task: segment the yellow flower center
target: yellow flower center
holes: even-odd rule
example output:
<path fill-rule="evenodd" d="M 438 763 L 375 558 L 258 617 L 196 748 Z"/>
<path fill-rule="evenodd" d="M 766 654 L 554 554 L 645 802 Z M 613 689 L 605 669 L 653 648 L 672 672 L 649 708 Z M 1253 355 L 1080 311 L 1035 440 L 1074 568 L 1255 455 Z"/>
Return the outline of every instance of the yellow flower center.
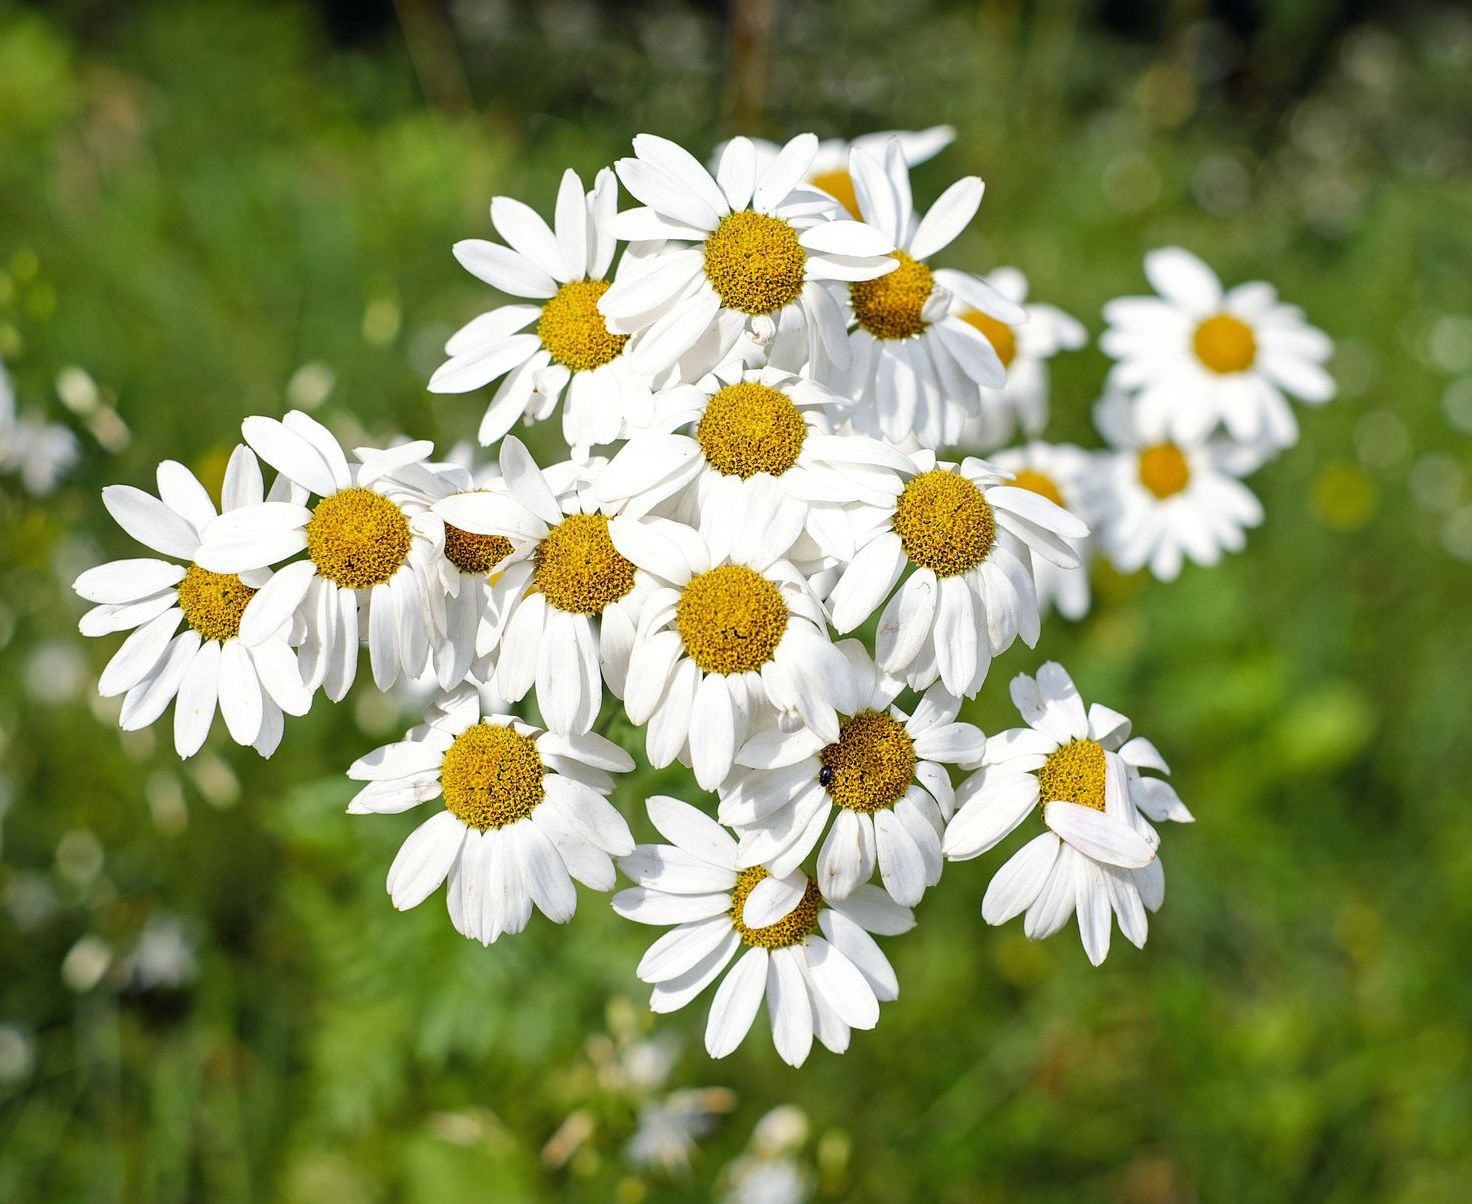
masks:
<path fill-rule="evenodd" d="M 555 362 L 575 371 L 589 371 L 613 361 L 623 350 L 629 336 L 609 333 L 597 303 L 612 283 L 605 280 L 581 280 L 565 284 L 544 304 L 537 329 L 538 337 Z"/>
<path fill-rule="evenodd" d="M 687 653 L 700 669 L 707 673 L 728 674 L 754 671 L 771 660 L 788 624 L 788 609 L 777 586 L 751 568 L 738 565 L 724 565 L 693 577 L 683 590 L 676 611 L 676 626 Z"/>
<path fill-rule="evenodd" d="M 821 768 L 819 779 L 836 805 L 855 811 L 869 813 L 893 806 L 904 794 L 912 779 L 916 762 L 913 741 L 901 722 L 882 712 L 863 711 L 841 724 L 839 740 L 824 747 L 819 754 Z"/>
<path fill-rule="evenodd" d="M 1046 498 L 1061 507 L 1065 507 L 1063 496 L 1056 482 L 1046 474 L 1030 468 L 1024 468 L 1017 473 L 1015 479 L 1009 483 L 1015 487 L 1028 490 Z"/>
<path fill-rule="evenodd" d="M 447 523 L 444 528 L 444 555 L 457 568 L 465 573 L 473 575 L 487 575 L 494 566 L 511 553 L 513 549 L 510 540 L 502 536 L 471 533 Z"/>
<path fill-rule="evenodd" d="M 710 400 L 695 433 L 708 463 L 721 474 L 745 479 L 761 472 L 779 476 L 793 466 L 802 450 L 807 426 L 790 397 L 776 388 L 754 382 L 742 382 L 722 388 Z"/>
<path fill-rule="evenodd" d="M 910 479 L 897 502 L 893 524 L 908 560 L 943 577 L 957 575 L 972 569 L 986 558 L 996 540 L 996 526 L 992 509 L 978 486 L 960 474 L 937 468 Z"/>
<path fill-rule="evenodd" d="M 1009 367 L 1015 358 L 1017 347 L 1015 332 L 1011 326 L 977 310 L 968 310 L 962 316 L 962 320 L 971 325 L 985 336 L 996 352 L 1004 368 Z"/>
<path fill-rule="evenodd" d="M 920 334 L 927 328 L 921 312 L 933 289 L 932 273 L 926 264 L 901 251 L 890 253 L 901 265 L 887 274 L 871 280 L 854 282 L 850 286 L 851 303 L 859 325 L 876 338 L 889 340 L 909 338 Z"/>
<path fill-rule="evenodd" d="M 838 200 L 854 219 L 863 220 L 853 181 L 847 169 L 839 169 L 829 172 L 819 173 L 809 183 Z"/>
<path fill-rule="evenodd" d="M 616 551 L 608 532 L 608 517 L 600 514 L 574 514 L 568 516 L 543 538 L 534 555 L 534 583 L 550 603 L 561 610 L 573 613 L 597 614 L 629 593 L 635 581 L 635 566 Z"/>
<path fill-rule="evenodd" d="M 445 752 L 440 772 L 442 794 L 448 809 L 469 826 L 480 830 L 499 829 L 531 815 L 544 796 L 543 779 L 544 767 L 533 738 L 516 732 L 512 727 L 480 722 L 460 733 Z"/>
<path fill-rule="evenodd" d="M 817 930 L 817 916 L 823 899 L 814 880 L 809 876 L 802 898 L 788 915 L 770 925 L 759 928 L 748 928 L 743 920 L 744 907 L 747 899 L 757 884 L 769 876 L 767 870 L 758 866 L 739 871 L 736 884 L 733 889 L 730 915 L 733 926 L 747 945 L 773 949 L 803 944 L 806 938 Z"/>
<path fill-rule="evenodd" d="M 1096 740 L 1084 739 L 1070 742 L 1049 755 L 1038 773 L 1041 803 L 1064 801 L 1088 807 L 1103 812 L 1106 804 L 1106 752 Z"/>
<path fill-rule="evenodd" d="M 1142 484 L 1159 499 L 1164 499 L 1184 491 L 1190 480 L 1190 468 L 1185 453 L 1173 443 L 1161 443 L 1142 450 L 1139 455 L 1139 477 Z"/>
<path fill-rule="evenodd" d="M 1254 363 L 1257 349 L 1255 336 L 1251 327 L 1236 317 L 1222 312 L 1202 321 L 1196 328 L 1193 341 L 1195 354 L 1203 365 L 1215 373 L 1226 374 L 1244 371 Z"/>
<path fill-rule="evenodd" d="M 747 210 L 728 214 L 706 240 L 704 248 L 704 271 L 724 307 L 752 315 L 769 314 L 797 300 L 805 280 L 806 256 L 793 227 L 781 219 Z"/>
<path fill-rule="evenodd" d="M 400 507 L 388 498 L 368 488 L 350 487 L 323 499 L 317 504 L 306 528 L 308 554 L 321 576 L 344 588 L 363 589 L 388 581 L 407 560 L 411 544 L 409 520 Z"/>
<path fill-rule="evenodd" d="M 206 640 L 226 641 L 237 636 L 243 612 L 256 590 L 241 583 L 239 575 L 213 572 L 192 563 L 177 588 L 178 601 L 187 623 Z"/>

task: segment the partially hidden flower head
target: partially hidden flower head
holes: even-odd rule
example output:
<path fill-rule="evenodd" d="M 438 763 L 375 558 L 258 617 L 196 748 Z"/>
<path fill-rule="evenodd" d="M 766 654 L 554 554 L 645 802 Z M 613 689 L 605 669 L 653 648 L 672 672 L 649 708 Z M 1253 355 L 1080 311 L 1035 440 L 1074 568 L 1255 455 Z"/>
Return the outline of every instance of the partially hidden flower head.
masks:
<path fill-rule="evenodd" d="M 47 421 L 38 413 L 29 410 L 18 412 L 13 389 L 4 364 L 0 361 L 0 472 L 18 474 L 25 490 L 32 495 L 43 496 L 52 492 L 61 478 L 76 465 L 81 451 L 77 438 L 68 427 Z"/>
<path fill-rule="evenodd" d="M 1095 539 L 1092 507 L 1097 494 L 1096 480 L 1102 458 L 1077 446 L 1035 440 L 991 455 L 991 462 L 1012 476 L 1011 485 L 1033 491 L 1069 511 L 1091 527 L 1091 535 L 1068 540 L 1080 558 L 1074 567 L 1060 566 L 1038 555 L 1032 558 L 1040 612 L 1045 616 L 1051 607 L 1070 620 L 1079 620 L 1088 612 L 1091 601 L 1089 570 Z"/>

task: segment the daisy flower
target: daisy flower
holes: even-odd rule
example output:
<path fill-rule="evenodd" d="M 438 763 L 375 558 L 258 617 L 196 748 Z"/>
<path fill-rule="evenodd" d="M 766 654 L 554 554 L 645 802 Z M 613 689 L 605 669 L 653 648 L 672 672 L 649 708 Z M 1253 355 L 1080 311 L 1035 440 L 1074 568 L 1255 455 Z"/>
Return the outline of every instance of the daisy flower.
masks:
<path fill-rule="evenodd" d="M 1195 255 L 1176 247 L 1151 251 L 1145 258 L 1145 274 L 1159 296 L 1119 298 L 1109 302 L 1103 311 L 1110 328 L 1100 338 L 1100 347 L 1117 362 L 1108 379 L 1111 386 L 1135 392 L 1147 420 L 1164 427 L 1176 442 L 1198 442 L 1220 422 L 1235 440 L 1279 450 L 1297 441 L 1297 423 L 1286 396 L 1319 405 L 1335 396 L 1334 382 L 1323 366 L 1333 351 L 1326 334 L 1307 323 L 1300 308 L 1280 302 L 1272 285 L 1260 282 L 1245 283 L 1224 292 L 1217 275 Z"/>
<path fill-rule="evenodd" d="M 903 678 L 914 689 L 924 689 L 939 678 L 952 694 L 972 698 L 983 683 L 991 661 L 1020 635 L 1029 648 L 1037 642 L 1040 622 L 1032 564 L 1034 554 L 1065 568 L 1079 564 L 1079 557 L 1070 541 L 1089 534 L 1083 522 L 1042 495 L 1009 483 L 1006 475 L 985 461 L 967 457 L 960 465 L 937 462 L 932 452 L 919 452 L 895 500 L 859 539 L 859 549 L 828 597 L 832 623 L 840 633 L 851 631 L 883 605 L 875 647 L 880 668 Z M 894 587 L 906 570 L 912 570 L 897 592 Z"/>
<path fill-rule="evenodd" d="M 1094 455 L 1075 446 L 1034 441 L 1017 448 L 1005 450 L 993 456 L 991 462 L 1012 476 L 1011 485 L 1039 494 L 1088 523 L 1097 467 Z M 1036 556 L 1032 560 L 1040 613 L 1045 614 L 1051 606 L 1071 621 L 1084 617 L 1090 605 L 1089 563 L 1092 551 L 1093 536 L 1068 540 L 1081 561 L 1076 567 L 1062 567 Z"/>
<path fill-rule="evenodd" d="M 613 896 L 614 911 L 635 922 L 672 927 L 650 947 L 636 969 L 640 979 L 653 985 L 650 1009 L 662 1014 L 683 1008 L 720 975 L 745 946 L 717 989 L 709 1012 L 705 1041 L 710 1056 L 720 1058 L 734 1051 L 748 1033 L 765 996 L 775 1047 L 784 1061 L 798 1067 L 806 1060 L 814 1037 L 834 1053 L 846 1050 L 852 1028 L 869 1029 L 877 1023 L 880 1003 L 898 998 L 898 978 L 871 934 L 896 935 L 913 927 L 913 914 L 873 886 L 860 888 L 844 900 L 825 899 L 815 882 L 800 872 L 777 878 L 760 867 L 738 868 L 736 840 L 720 825 L 688 804 L 663 795 L 646 801 L 650 819 L 669 845 L 639 845 L 618 864 L 636 885 Z"/>
<path fill-rule="evenodd" d="M 282 421 L 254 415 L 243 422 L 244 440 L 291 484 L 291 500 L 240 507 L 206 526 L 197 560 L 215 572 L 242 572 L 274 564 L 305 550 L 307 558 L 284 565 L 250 601 L 242 618 L 241 637 L 249 644 L 298 614 L 306 621 L 300 659 L 308 688 L 322 687 L 334 702 L 345 696 L 356 675 L 360 633 L 366 634 L 374 680 L 380 690 L 387 690 L 401 675 L 417 676 L 429 661 L 429 612 L 425 587 L 442 546 L 443 530 L 419 489 L 406 486 L 393 474 L 421 464 L 433 446 L 424 440 L 383 451 L 359 447 L 352 464 L 328 429 L 302 411 L 290 411 Z M 310 508 L 304 504 L 314 494 L 319 500 Z"/>
<path fill-rule="evenodd" d="M 691 765 L 702 788 L 714 789 L 728 774 L 737 748 L 776 712 L 795 714 L 827 740 L 838 739 L 837 703 L 845 700 L 849 677 L 844 657 L 830 643 L 821 605 L 801 572 L 785 557 L 803 529 L 803 509 L 766 476 L 757 476 L 721 504 L 707 507 L 697 529 L 663 518 L 638 519 L 623 515 L 609 523 L 609 533 L 618 552 L 655 579 L 638 619 L 624 694 L 625 711 L 634 726 L 648 725 L 646 745 L 650 762 L 660 768 L 678 758 Z"/>
<path fill-rule="evenodd" d="M 1096 408 L 1096 425 L 1115 451 L 1098 454 L 1095 498 L 1091 504 L 1098 524 L 1100 544 L 1118 571 L 1129 573 L 1146 566 L 1158 580 L 1175 580 L 1185 558 L 1207 567 L 1218 562 L 1223 551 L 1236 552 L 1245 547 L 1245 531 L 1263 521 L 1262 505 L 1234 471 L 1235 447 L 1217 442 L 1172 442 L 1156 417 L 1153 426 L 1142 410 L 1120 395 L 1105 398 Z"/>
<path fill-rule="evenodd" d="M 166 460 L 157 469 L 158 497 L 131 486 L 115 485 L 103 489 L 103 503 L 120 527 L 138 542 L 170 559 L 142 558 L 113 561 L 82 573 L 72 586 L 81 597 L 97 605 L 80 620 L 81 633 L 93 637 L 124 630 L 131 632 L 103 671 L 98 688 L 103 698 L 123 694 L 120 728 L 135 731 L 152 724 L 175 698 L 174 737 L 177 754 L 186 758 L 198 751 L 211 728 L 217 705 L 232 739 L 269 757 L 280 743 L 284 713 L 303 715 L 311 702 L 289 642 L 290 615 L 252 641 L 241 639 L 242 616 L 258 590 L 272 578 L 268 569 L 241 574 L 212 571 L 198 563 L 202 531 L 215 522 L 218 513 L 206 489 L 184 465 Z M 248 449 L 237 447 L 229 460 L 222 488 L 222 509 L 227 514 L 261 504 L 264 484 L 256 458 Z"/>
<path fill-rule="evenodd" d="M 422 725 L 410 730 L 403 741 L 386 745 L 353 763 L 347 776 L 368 783 L 350 802 L 349 813 L 397 813 L 439 798 L 445 806 L 409 834 L 387 873 L 387 890 L 396 909 L 414 908 L 448 880 L 447 906 L 457 931 L 484 944 L 526 928 L 533 904 L 555 923 L 568 923 L 576 908 L 575 880 L 597 891 L 610 891 L 616 882 L 612 858 L 630 853 L 634 846 L 627 824 L 606 797 L 614 787 L 610 773 L 631 771 L 633 760 L 613 743 L 597 735 L 557 736 L 505 715 L 486 712 L 476 688 L 468 684 L 440 696 Z"/>
<path fill-rule="evenodd" d="M 1028 302 L 1028 280 L 1019 269 L 1003 266 L 982 278 L 1001 296 L 1023 308 L 1027 318 L 1019 327 L 1004 323 L 954 297 L 953 312 L 964 321 L 976 327 L 992 345 L 1007 375 L 1001 388 L 982 390 L 980 415 L 966 419 L 959 442 L 969 447 L 994 448 L 1010 439 L 1015 426 L 1020 426 L 1024 434 L 1035 439 L 1043 431 L 1048 417 L 1049 381 L 1048 361 L 1061 350 L 1076 350 L 1087 343 L 1087 332 L 1081 323 L 1055 306 Z"/>
<path fill-rule="evenodd" d="M 1020 849 L 993 877 L 982 903 L 983 918 L 995 926 L 1025 912 L 1024 931 L 1030 939 L 1042 939 L 1059 930 L 1075 912 L 1084 949 L 1097 966 L 1109 952 L 1112 911 L 1125 937 L 1142 948 L 1147 934 L 1146 910 L 1157 911 L 1164 897 L 1164 874 L 1156 854 L 1158 836 L 1148 820 L 1190 822 L 1193 818 L 1166 781 L 1142 776 L 1141 769 L 1169 772 L 1155 747 L 1143 737 L 1131 737 L 1127 718 L 1096 703 L 1086 711 L 1072 680 L 1059 664 L 1048 662 L 1039 669 L 1037 680 L 1020 673 L 1011 684 L 1011 696 L 1029 727 L 1008 730 L 988 739 L 981 769 L 957 789 L 958 809 L 944 832 L 943 848 L 946 858 L 966 861 L 990 850 L 1039 807 L 1046 830 Z"/>
<path fill-rule="evenodd" d="M 620 213 L 613 227 L 619 237 L 652 246 L 625 258 L 618 279 L 598 303 L 611 331 L 632 336 L 627 353 L 643 370 L 658 374 L 694 352 L 681 374 L 691 380 L 721 363 L 744 334 L 769 348 L 770 362 L 796 370 L 806 361 L 846 363 L 844 317 L 833 290 L 834 282 L 869 280 L 895 270 L 893 243 L 868 225 L 844 217 L 832 198 L 803 185 L 817 149 L 817 138 L 807 133 L 792 139 L 766 167 L 758 169 L 755 146 L 743 136 L 731 140 L 721 153 L 714 177 L 686 150 L 665 139 L 643 133 L 634 139 L 635 157 L 620 160 L 615 167 L 624 186 L 643 206 Z"/>
<path fill-rule="evenodd" d="M 738 866 L 762 865 L 777 878 L 789 874 L 805 861 L 827 830 L 817 865 L 817 884 L 827 899 L 843 899 L 872 877 L 877 864 L 884 888 L 896 902 L 912 907 L 939 878 L 942 866 L 940 837 L 954 804 L 947 763 L 970 768 L 981 759 L 986 737 L 973 724 L 956 722 L 960 702 L 937 684 L 924 693 L 912 716 L 892 705 L 905 683 L 879 672 L 859 641 L 847 640 L 835 645 L 844 655 L 852 676 L 851 711 L 842 718 L 838 740 L 828 743 L 806 728 L 788 732 L 773 727 L 757 734 L 737 752 L 737 767 L 722 793 L 718 814 L 721 822 L 736 829 L 740 837 Z"/>
<path fill-rule="evenodd" d="M 616 212 L 617 184 L 608 168 L 599 172 L 592 192 L 585 194 L 580 176 L 569 168 L 562 178 L 554 216 L 555 231 L 527 205 L 510 197 L 494 197 L 490 207 L 491 221 L 507 246 L 476 238 L 455 243 L 454 255 L 467 271 L 500 291 L 528 302 L 503 306 L 480 315 L 452 336 L 446 346 L 447 361 L 432 375 L 428 388 L 437 393 L 468 393 L 504 377 L 487 408 L 477 435 L 481 445 L 493 444 L 523 416 L 529 422 L 547 418 L 566 391 L 562 431 L 576 458 L 585 458 L 589 446 L 622 438 L 626 419 L 642 419 L 650 401 L 649 379 L 632 369 L 626 351 L 628 335 L 610 332 L 598 304 L 611 285 L 608 274 L 616 246 L 611 225 Z"/>
<path fill-rule="evenodd" d="M 890 143 L 881 158 L 857 148 L 851 156 L 852 175 L 863 219 L 897 248 L 891 256 L 898 266 L 886 275 L 849 284 L 848 299 L 853 326 L 848 367 L 834 376 L 835 387 L 859 400 L 853 416 L 854 429 L 902 443 L 913 439 L 928 448 L 958 442 L 963 420 L 980 412 L 980 386 L 999 388 L 1005 383 L 1006 371 L 994 346 L 981 329 L 954 313 L 958 301 L 1000 323 L 1017 324 L 1026 320 L 1026 311 L 977 276 L 951 269 L 932 268 L 927 261 L 951 243 L 974 218 L 985 188 L 979 177 L 966 177 L 951 185 L 918 222 L 914 212 L 907 166 L 897 143 Z"/>

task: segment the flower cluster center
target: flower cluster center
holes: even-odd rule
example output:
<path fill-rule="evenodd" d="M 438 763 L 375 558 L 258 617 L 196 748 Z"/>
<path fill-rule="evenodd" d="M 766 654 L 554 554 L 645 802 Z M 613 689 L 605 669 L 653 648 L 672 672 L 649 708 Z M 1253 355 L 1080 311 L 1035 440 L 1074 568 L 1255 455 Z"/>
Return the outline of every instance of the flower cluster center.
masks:
<path fill-rule="evenodd" d="M 721 388 L 710 400 L 695 433 L 708 463 L 721 474 L 745 479 L 762 472 L 779 477 L 795 464 L 803 446 L 807 428 L 800 412 L 785 392 L 757 382 L 742 382 Z"/>
<path fill-rule="evenodd" d="M 635 566 L 616 551 L 608 532 L 608 517 L 600 514 L 574 514 L 566 517 L 543 538 L 534 555 L 534 581 L 549 603 L 561 610 L 572 613 L 597 614 L 629 593 L 635 581 Z"/>
<path fill-rule="evenodd" d="M 446 523 L 444 527 L 444 556 L 457 568 L 465 573 L 473 575 L 486 575 L 498 563 L 512 552 L 513 546 L 505 536 L 473 533 Z"/>
<path fill-rule="evenodd" d="M 845 169 L 840 168 L 832 171 L 816 174 L 810 182 L 813 186 L 827 193 L 842 204 L 849 214 L 856 220 L 862 220 L 861 210 L 857 199 L 855 187 L 850 173 Z"/>
<path fill-rule="evenodd" d="M 187 623 L 206 640 L 226 641 L 237 636 L 243 612 L 256 591 L 245 585 L 237 574 L 212 572 L 192 563 L 177 588 L 177 597 Z"/>
<path fill-rule="evenodd" d="M 978 310 L 970 310 L 962 315 L 962 320 L 978 330 L 991 344 L 1004 368 L 1009 367 L 1015 358 L 1017 350 L 1017 342 L 1015 333 L 1012 327 Z"/>
<path fill-rule="evenodd" d="M 1255 335 L 1251 327 L 1236 317 L 1222 312 L 1203 320 L 1195 330 L 1193 341 L 1195 354 L 1202 364 L 1215 373 L 1226 374 L 1241 372 L 1251 367 L 1256 358 L 1257 347 Z"/>
<path fill-rule="evenodd" d="M 893 524 L 908 560 L 943 577 L 962 574 L 984 561 L 996 540 L 996 525 L 992 509 L 978 486 L 960 474 L 937 468 L 913 477 L 906 485 L 896 505 Z"/>
<path fill-rule="evenodd" d="M 533 738 L 506 726 L 480 722 L 458 734 L 445 754 L 441 766 L 441 789 L 447 808 L 469 826 L 480 830 L 499 829 L 531 815 L 544 796 L 543 778 L 544 768 Z"/>
<path fill-rule="evenodd" d="M 308 554 L 321 576 L 344 588 L 365 589 L 388 581 L 408 558 L 411 544 L 410 524 L 402 509 L 387 497 L 365 487 L 349 487 L 319 501 L 306 527 Z"/>
<path fill-rule="evenodd" d="M 728 674 L 755 671 L 772 659 L 785 631 L 790 614 L 777 586 L 750 567 L 727 564 L 693 577 L 683 590 L 676 611 L 676 626 L 686 651 L 702 672 Z"/>
<path fill-rule="evenodd" d="M 1191 474 L 1189 463 L 1185 454 L 1176 444 L 1166 442 L 1143 449 L 1139 455 L 1139 477 L 1142 484 L 1156 497 L 1163 500 L 1183 491 L 1189 483 Z"/>
<path fill-rule="evenodd" d="M 922 334 L 927 325 L 921 314 L 933 288 L 932 272 L 926 264 L 900 250 L 890 253 L 899 263 L 899 268 L 875 279 L 855 282 L 850 285 L 851 304 L 859 325 L 876 338 L 888 340 L 903 339 Z"/>
<path fill-rule="evenodd" d="M 1066 508 L 1062 493 L 1056 481 L 1049 475 L 1031 468 L 1024 468 L 1017 473 L 1014 480 L 1009 483 L 1015 487 L 1028 490 L 1046 498 L 1058 506 Z"/>
<path fill-rule="evenodd" d="M 1106 758 L 1104 749 L 1096 740 L 1084 739 L 1070 742 L 1049 755 L 1038 773 L 1041 803 L 1045 804 L 1058 801 L 1074 803 L 1104 812 L 1106 803 Z"/>
<path fill-rule="evenodd" d="M 893 806 L 904 794 L 911 782 L 916 763 L 913 741 L 901 722 L 882 712 L 864 710 L 841 724 L 839 740 L 824 747 L 819 754 L 821 768 L 820 779 L 835 804 L 854 811 L 871 813 Z"/>
<path fill-rule="evenodd" d="M 730 915 L 733 926 L 747 945 L 772 949 L 800 945 L 817 930 L 817 919 L 822 899 L 815 881 L 809 876 L 802 898 L 788 915 L 768 926 L 757 928 L 747 928 L 743 919 L 746 900 L 758 883 L 769 876 L 767 870 L 758 866 L 739 871 L 736 884 L 733 889 Z"/>
<path fill-rule="evenodd" d="M 724 307 L 752 315 L 769 314 L 797 300 L 805 280 L 806 256 L 793 226 L 778 218 L 746 210 L 726 215 L 704 243 L 704 271 Z"/>
<path fill-rule="evenodd" d="M 579 280 L 562 285 L 554 296 L 545 302 L 537 328 L 538 337 L 555 362 L 575 371 L 590 371 L 611 362 L 621 354 L 629 336 L 610 333 L 597 304 L 612 282 L 604 280 Z"/>

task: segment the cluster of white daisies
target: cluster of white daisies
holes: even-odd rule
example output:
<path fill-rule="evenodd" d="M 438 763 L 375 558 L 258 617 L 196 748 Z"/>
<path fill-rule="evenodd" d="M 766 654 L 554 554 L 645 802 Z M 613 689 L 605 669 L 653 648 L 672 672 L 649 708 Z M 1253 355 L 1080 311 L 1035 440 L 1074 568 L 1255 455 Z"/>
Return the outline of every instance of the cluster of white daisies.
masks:
<path fill-rule="evenodd" d="M 804 134 L 779 147 L 736 137 L 706 167 L 674 143 L 648 134 L 589 190 L 571 170 L 563 177 L 551 225 L 520 201 L 498 196 L 489 210 L 500 241 L 465 240 L 454 251 L 468 271 L 519 302 L 492 307 L 451 337 L 431 390 L 461 393 L 493 386 L 479 441 L 500 446 L 493 465 L 436 462 L 429 442 L 349 450 L 305 412 L 246 419 L 217 504 L 182 464 L 160 464 L 157 495 L 121 484 L 103 491 L 116 522 L 162 557 L 110 562 L 79 577 L 86 635 L 131 630 L 99 681 L 129 730 L 154 723 L 172 700 L 178 754 L 195 753 L 219 712 L 231 737 L 268 755 L 319 690 L 339 701 L 353 685 L 363 643 L 376 687 L 429 678 L 438 691 L 421 725 L 351 764 L 354 814 L 432 807 L 387 871 L 393 905 L 412 908 L 443 887 L 453 926 L 483 943 L 525 928 L 534 907 L 559 924 L 573 918 L 578 884 L 613 896 L 618 915 L 666 929 L 636 967 L 657 1012 L 682 1008 L 716 981 L 705 1044 L 719 1058 L 742 1042 L 764 1000 L 778 1053 L 799 1065 L 815 1040 L 839 1052 L 900 988 L 874 936 L 901 934 L 948 861 L 978 858 L 1021 827 L 1031 836 L 992 877 L 981 911 L 995 925 L 1021 915 L 1027 936 L 1045 938 L 1074 918 L 1090 960 L 1105 958 L 1114 926 L 1138 946 L 1165 891 L 1155 823 L 1190 820 L 1155 747 L 1109 707 L 1085 705 L 1065 670 L 1052 662 L 1010 684 L 1025 726 L 987 736 L 957 715 L 1017 637 L 1034 647 L 1048 600 L 1074 616 L 1086 608 L 1091 525 L 1117 564 L 1173 576 L 1183 555 L 1208 563 L 1261 515 L 1238 475 L 1294 438 L 1285 389 L 1310 402 L 1328 398 L 1327 340 L 1261 283 L 1223 292 L 1211 272 L 1182 250 L 1155 251 L 1145 266 L 1159 297 L 1111 302 L 1103 348 L 1118 360 L 1099 416 L 1111 453 L 1032 443 L 988 458 L 939 459 L 942 447 L 990 447 L 1045 420 L 1048 358 L 1084 341 L 1083 327 L 1054 308 L 1026 303 L 1026 281 L 1011 268 L 984 277 L 932 263 L 976 215 L 983 182 L 967 176 L 917 214 L 908 171 L 950 139 L 938 130 L 825 145 Z M 691 767 L 691 791 L 644 801 L 662 843 L 636 846 L 614 790 L 634 758 L 595 729 L 619 708 L 642 737 L 648 763 Z M 540 467 L 510 428 L 552 417 L 559 407 L 570 459 Z"/>

